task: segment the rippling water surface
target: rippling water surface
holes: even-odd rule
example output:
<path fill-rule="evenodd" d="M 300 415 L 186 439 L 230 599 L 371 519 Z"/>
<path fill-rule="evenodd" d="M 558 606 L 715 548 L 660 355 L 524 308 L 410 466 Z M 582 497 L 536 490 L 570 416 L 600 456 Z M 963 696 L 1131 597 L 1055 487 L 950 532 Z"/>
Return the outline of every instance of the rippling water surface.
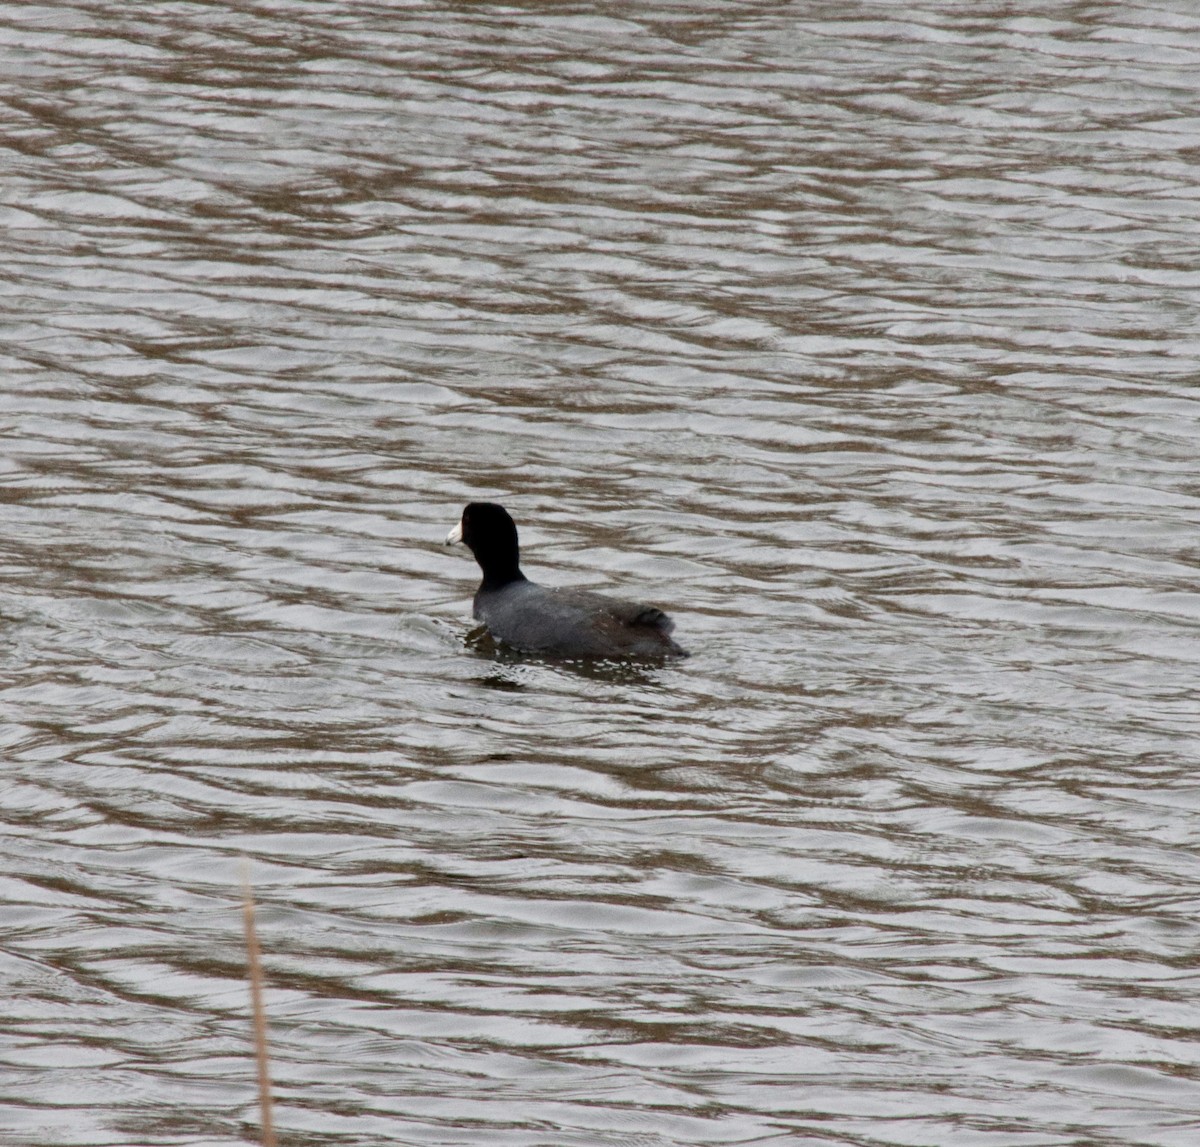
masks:
<path fill-rule="evenodd" d="M 732 1145 L 1193 1145 L 1200 1131 L 1200 789 L 1198 741 L 1200 442 L 1200 15 L 1191 3 L 411 3 L 17 3 L 0 9 L 2 647 L 0 1142 L 21 1147 L 238 1143 L 257 1135 L 238 898 L 239 857 L 250 857 L 267 965 L 273 1063 L 284 1143 L 555 1147 Z M 641 597 L 669 608 L 694 656 L 679 666 L 633 671 L 490 656 L 467 641 L 475 565 L 440 542 L 468 499 L 502 500 L 516 514 L 533 576 Z"/>

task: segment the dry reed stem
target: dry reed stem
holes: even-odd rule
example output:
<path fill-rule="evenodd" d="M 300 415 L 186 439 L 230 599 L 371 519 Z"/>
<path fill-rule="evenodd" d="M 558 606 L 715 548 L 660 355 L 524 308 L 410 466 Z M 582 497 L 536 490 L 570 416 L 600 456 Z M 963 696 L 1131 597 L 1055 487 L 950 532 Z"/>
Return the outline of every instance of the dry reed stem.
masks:
<path fill-rule="evenodd" d="M 250 882 L 248 862 L 244 862 L 242 874 L 243 894 L 243 917 L 252 1007 L 254 1041 L 256 1052 L 262 1147 L 276 1147 L 277 1143 L 273 1127 L 273 1110 L 270 1079 L 265 1010 L 263 1003 L 263 979 L 259 946 L 255 926 L 255 905 Z"/>

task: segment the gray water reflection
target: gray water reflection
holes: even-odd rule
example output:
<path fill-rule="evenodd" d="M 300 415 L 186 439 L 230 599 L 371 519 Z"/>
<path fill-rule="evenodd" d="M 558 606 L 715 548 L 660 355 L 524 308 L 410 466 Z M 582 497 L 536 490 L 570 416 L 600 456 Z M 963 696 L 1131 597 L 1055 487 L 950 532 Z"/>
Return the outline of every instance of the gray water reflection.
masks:
<path fill-rule="evenodd" d="M 238 908 L 238 857 L 253 858 L 284 1141 L 371 1144 L 1192 1144 L 1200 1117 L 1197 975 L 1200 838 L 1195 667 L 1200 654 L 1196 178 L 1200 20 L 1188 5 L 719 4 L 668 5 L 8 4 L 0 14 L 3 264 L 3 838 L 0 1142 L 27 1145 L 225 1143 L 253 1138 L 255 1113 Z M 484 655 L 466 644 L 474 567 L 439 544 L 466 501 L 480 496 L 512 506 L 537 577 L 646 596 L 676 615 L 688 662 L 624 678 Z"/>

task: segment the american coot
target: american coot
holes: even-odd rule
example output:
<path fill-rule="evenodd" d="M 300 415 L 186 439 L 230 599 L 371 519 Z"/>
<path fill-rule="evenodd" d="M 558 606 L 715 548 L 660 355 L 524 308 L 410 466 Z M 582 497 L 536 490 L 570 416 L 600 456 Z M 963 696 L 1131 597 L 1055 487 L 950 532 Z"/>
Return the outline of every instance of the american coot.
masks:
<path fill-rule="evenodd" d="M 494 637 L 518 649 L 562 657 L 637 658 L 668 658 L 688 655 L 670 636 L 675 624 L 661 609 L 584 591 L 543 587 L 527 579 L 519 567 L 519 549 L 516 525 L 504 507 L 493 503 L 471 503 L 464 509 L 460 523 L 447 536 L 446 545 L 461 541 L 472 551 L 484 575 L 474 599 L 473 612 Z"/>

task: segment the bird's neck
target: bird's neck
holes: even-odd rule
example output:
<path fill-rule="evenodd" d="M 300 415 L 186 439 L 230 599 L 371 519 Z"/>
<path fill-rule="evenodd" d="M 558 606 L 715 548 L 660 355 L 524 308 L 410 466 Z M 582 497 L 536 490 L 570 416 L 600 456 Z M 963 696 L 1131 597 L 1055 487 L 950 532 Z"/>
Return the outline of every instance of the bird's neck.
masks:
<path fill-rule="evenodd" d="M 516 582 L 522 582 L 528 580 L 521 571 L 515 559 L 511 564 L 506 563 L 483 570 L 482 590 L 495 590 Z"/>

